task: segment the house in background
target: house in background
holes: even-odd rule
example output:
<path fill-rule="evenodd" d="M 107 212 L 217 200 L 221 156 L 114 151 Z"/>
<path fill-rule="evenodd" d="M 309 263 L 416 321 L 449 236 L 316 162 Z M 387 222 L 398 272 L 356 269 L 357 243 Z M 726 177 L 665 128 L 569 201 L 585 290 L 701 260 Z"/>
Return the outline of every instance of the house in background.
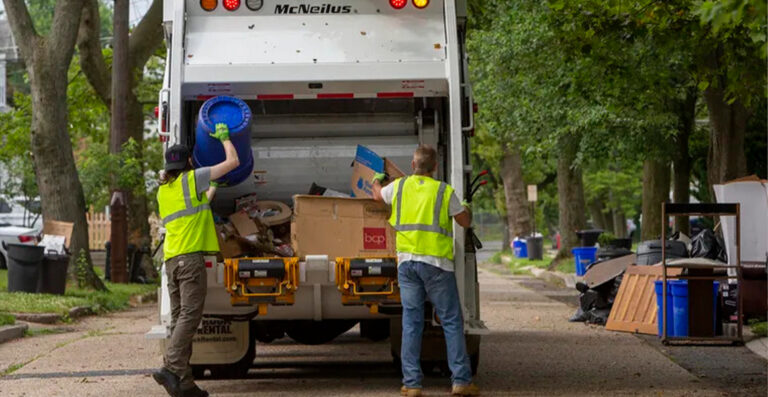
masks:
<path fill-rule="evenodd" d="M 8 110 L 7 97 L 7 88 L 6 90 L 7 78 L 6 65 L 10 62 L 14 62 L 19 59 L 18 50 L 11 32 L 10 26 L 7 19 L 0 19 L 0 112 L 4 112 Z"/>

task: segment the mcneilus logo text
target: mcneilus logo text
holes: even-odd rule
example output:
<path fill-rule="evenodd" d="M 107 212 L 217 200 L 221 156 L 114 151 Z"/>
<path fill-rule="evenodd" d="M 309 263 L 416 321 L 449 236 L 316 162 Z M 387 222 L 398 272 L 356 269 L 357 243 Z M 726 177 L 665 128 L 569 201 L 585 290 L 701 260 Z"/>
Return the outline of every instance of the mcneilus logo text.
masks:
<path fill-rule="evenodd" d="M 302 4 L 296 6 L 292 6 L 287 4 L 278 4 L 275 8 L 275 14 L 347 14 L 351 13 L 352 7 L 351 5 L 337 6 L 329 4 L 316 5 Z"/>

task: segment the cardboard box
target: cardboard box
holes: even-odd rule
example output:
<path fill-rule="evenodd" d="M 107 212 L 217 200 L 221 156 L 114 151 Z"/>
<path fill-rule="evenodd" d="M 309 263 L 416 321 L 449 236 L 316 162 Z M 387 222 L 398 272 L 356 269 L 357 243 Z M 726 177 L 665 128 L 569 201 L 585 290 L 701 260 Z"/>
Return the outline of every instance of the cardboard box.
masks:
<path fill-rule="evenodd" d="M 44 223 L 42 234 L 46 235 L 50 235 L 63 236 L 65 239 L 64 244 L 68 249 L 71 245 L 71 236 L 73 231 L 73 227 L 74 223 L 70 222 L 55 221 L 51 220 L 45 220 Z"/>
<path fill-rule="evenodd" d="M 220 249 L 220 253 L 223 258 L 231 258 L 239 256 L 244 253 L 239 242 L 235 238 L 231 229 L 231 226 L 227 225 L 216 225 L 217 235 Z"/>
<path fill-rule="evenodd" d="M 291 241 L 296 255 L 303 259 L 308 255 L 328 255 L 330 261 L 338 257 L 356 257 L 395 256 L 395 232 L 388 222 L 390 211 L 389 206 L 371 199 L 351 198 L 340 198 L 305 195 L 296 195 L 294 199 L 294 213 L 291 225 Z"/>
<path fill-rule="evenodd" d="M 364 146 L 358 145 L 355 159 L 353 163 L 353 167 L 351 179 L 351 188 L 353 197 L 373 197 L 371 180 L 376 172 L 386 172 L 389 178 L 383 185 L 405 175 L 395 164 L 388 160 L 377 155 L 376 153 Z"/>

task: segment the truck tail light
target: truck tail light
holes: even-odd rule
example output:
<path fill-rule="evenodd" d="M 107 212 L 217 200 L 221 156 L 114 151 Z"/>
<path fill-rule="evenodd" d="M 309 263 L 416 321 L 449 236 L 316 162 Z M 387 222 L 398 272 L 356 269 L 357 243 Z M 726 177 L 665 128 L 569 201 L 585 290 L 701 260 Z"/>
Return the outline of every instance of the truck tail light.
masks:
<path fill-rule="evenodd" d="M 35 238 L 35 236 L 24 235 L 20 235 L 19 237 L 18 235 L 18 239 L 21 243 L 25 243 L 33 241 Z"/>
<path fill-rule="evenodd" d="M 240 0 L 223 0 L 222 4 L 225 9 L 229 11 L 233 11 L 237 10 L 240 6 L 241 2 Z"/>
<path fill-rule="evenodd" d="M 413 0 L 413 4 L 416 8 L 421 9 L 422 9 L 428 6 L 429 4 L 429 0 Z"/>
<path fill-rule="evenodd" d="M 217 6 L 218 0 L 201 0 L 200 3 L 202 9 L 209 12 L 214 10 Z"/>
<path fill-rule="evenodd" d="M 407 0 L 389 0 L 390 5 L 394 8 L 396 9 L 400 9 L 404 8 L 407 4 Z"/>

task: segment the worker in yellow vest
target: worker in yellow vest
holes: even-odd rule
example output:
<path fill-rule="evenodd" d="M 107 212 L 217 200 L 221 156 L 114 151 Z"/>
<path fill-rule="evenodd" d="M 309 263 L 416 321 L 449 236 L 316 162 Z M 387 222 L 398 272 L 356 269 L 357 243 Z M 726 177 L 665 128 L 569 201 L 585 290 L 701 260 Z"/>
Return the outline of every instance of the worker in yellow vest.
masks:
<path fill-rule="evenodd" d="M 207 288 L 204 254 L 219 252 L 219 247 L 210 204 L 216 189 L 214 180 L 219 179 L 239 165 L 239 160 L 234 146 L 229 139 L 229 132 L 226 124 L 216 124 L 215 133 L 210 135 L 222 142 L 227 159 L 215 166 L 193 169 L 189 150 L 183 145 L 173 145 L 165 153 L 165 170 L 161 177 L 157 197 L 160 215 L 165 228 L 164 257 L 170 297 L 171 311 L 170 339 L 167 344 L 162 368 L 153 373 L 153 377 L 172 397 L 205 397 L 210 395 L 195 384 L 189 362 L 192 351 L 192 341 L 202 317 Z"/>
<path fill-rule="evenodd" d="M 421 396 L 422 380 L 423 376 L 420 363 L 421 345 L 424 322 L 424 305 L 427 298 L 435 308 L 445 334 L 448 365 L 452 373 L 452 395 L 467 396 L 479 395 L 479 390 L 472 382 L 470 362 L 466 349 L 462 311 L 454 272 L 453 253 L 453 221 L 465 228 L 470 226 L 472 218 L 468 203 L 461 203 L 450 185 L 432 178 L 436 170 L 437 154 L 434 148 L 422 144 L 415 152 L 412 161 L 413 175 L 397 179 L 385 187 L 380 186 L 386 175 L 378 173 L 374 178 L 373 194 L 375 200 L 384 202 L 392 206 L 390 222 L 396 231 L 396 246 L 398 258 L 398 281 L 403 309 L 401 358 L 403 378 L 401 396 L 414 397 Z"/>

